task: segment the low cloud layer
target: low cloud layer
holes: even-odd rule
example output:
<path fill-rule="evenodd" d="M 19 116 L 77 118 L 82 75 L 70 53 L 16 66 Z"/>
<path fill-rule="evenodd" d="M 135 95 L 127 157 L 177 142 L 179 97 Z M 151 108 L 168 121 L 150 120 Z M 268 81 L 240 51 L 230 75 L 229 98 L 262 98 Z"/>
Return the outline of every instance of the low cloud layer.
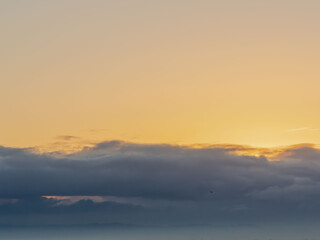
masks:
<path fill-rule="evenodd" d="M 198 148 L 184 146 L 135 144 L 117 141 L 101 143 L 76 153 L 67 155 L 37 154 L 25 149 L 0 147 L 0 222 L 23 223 L 28 221 L 26 216 L 36 215 L 39 220 L 50 223 L 61 222 L 58 215 L 63 216 L 67 223 L 79 222 L 79 215 L 86 219 L 85 223 L 96 222 L 118 222 L 129 223 L 133 222 L 161 224 L 165 223 L 188 224 L 210 223 L 220 221 L 254 222 L 258 217 L 261 221 L 273 221 L 277 219 L 291 219 L 298 215 L 302 221 L 317 219 L 320 212 L 318 201 L 320 197 L 320 151 L 310 144 L 292 147 L 282 150 L 271 160 L 264 156 L 256 157 L 235 154 L 238 146 L 209 146 Z M 73 195 L 76 200 L 64 205 L 66 198 L 49 198 L 43 196 L 67 196 L 71 200 Z M 98 197 L 104 201 L 93 201 Z M 88 196 L 82 200 L 81 196 Z"/>

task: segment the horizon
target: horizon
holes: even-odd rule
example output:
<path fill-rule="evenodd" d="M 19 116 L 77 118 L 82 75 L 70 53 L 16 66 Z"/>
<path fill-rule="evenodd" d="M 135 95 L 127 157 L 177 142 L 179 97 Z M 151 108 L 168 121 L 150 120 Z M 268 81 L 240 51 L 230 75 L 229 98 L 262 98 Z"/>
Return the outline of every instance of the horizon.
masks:
<path fill-rule="evenodd" d="M 285 240 L 320 239 L 320 207 L 318 201 L 320 197 L 320 74 L 319 0 L 66 0 L 62 1 L 48 0 L 0 0 L 1 53 L 0 58 L 0 238 L 11 240 L 32 240 L 37 239 L 62 240 L 142 240 L 147 239 L 164 240 Z"/>

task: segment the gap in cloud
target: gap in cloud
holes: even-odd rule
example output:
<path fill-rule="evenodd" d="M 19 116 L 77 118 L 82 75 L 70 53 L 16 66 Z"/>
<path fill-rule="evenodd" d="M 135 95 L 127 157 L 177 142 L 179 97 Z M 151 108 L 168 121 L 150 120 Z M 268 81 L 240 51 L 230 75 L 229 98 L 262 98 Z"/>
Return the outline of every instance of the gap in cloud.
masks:
<path fill-rule="evenodd" d="M 97 196 L 41 196 L 47 199 L 53 199 L 57 201 L 57 204 L 55 205 L 71 205 L 78 202 L 82 200 L 91 200 L 91 201 L 99 203 L 102 202 L 110 201 L 111 199 L 107 197 Z"/>
<path fill-rule="evenodd" d="M 124 204 L 145 205 L 144 201 L 141 201 L 141 199 L 131 198 L 127 198 L 111 196 L 92 196 L 80 195 L 78 196 L 42 196 L 42 198 L 55 200 L 57 201 L 56 205 L 71 205 L 79 202 L 88 200 L 97 203 L 111 202 L 114 203 Z M 16 199 L 5 199 L 3 200 L 5 203 L 9 201 L 11 202 L 15 202 L 19 200 Z M 0 200 L 0 205 L 1 203 L 1 198 Z"/>

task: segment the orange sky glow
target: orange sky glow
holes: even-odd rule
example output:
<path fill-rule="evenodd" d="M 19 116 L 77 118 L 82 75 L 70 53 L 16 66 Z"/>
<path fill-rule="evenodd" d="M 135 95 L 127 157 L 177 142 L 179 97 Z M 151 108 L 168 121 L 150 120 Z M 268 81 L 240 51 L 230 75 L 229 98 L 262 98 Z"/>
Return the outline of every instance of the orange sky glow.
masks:
<path fill-rule="evenodd" d="M 320 53 L 319 12 L 320 2 L 311 0 L 257 1 L 244 0 L 215 1 L 203 0 L 199 1 L 165 0 L 151 3 L 147 0 L 127 1 L 74 1 L 32 1 L 3 1 L 0 10 L 2 32 L 1 41 L 0 73 L 1 145 L 15 147 L 35 147 L 43 151 L 64 150 L 72 152 L 97 142 L 115 139 L 137 143 L 200 144 L 227 144 L 248 145 L 260 148 L 280 147 L 303 143 L 320 144 L 320 121 L 319 102 L 320 74 L 319 67 Z"/>

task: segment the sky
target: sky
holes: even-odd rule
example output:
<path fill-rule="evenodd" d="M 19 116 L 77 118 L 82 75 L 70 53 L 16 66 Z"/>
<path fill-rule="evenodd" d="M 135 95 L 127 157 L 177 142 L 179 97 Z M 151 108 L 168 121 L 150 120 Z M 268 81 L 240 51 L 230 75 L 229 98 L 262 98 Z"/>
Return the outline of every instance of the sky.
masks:
<path fill-rule="evenodd" d="M 67 135 L 80 137 L 88 141 L 96 142 L 114 139 L 144 143 L 195 144 L 201 143 L 210 144 L 224 143 L 243 144 L 259 147 L 273 147 L 304 143 L 319 143 L 320 115 L 318 110 L 319 100 L 318 90 L 320 86 L 318 65 L 320 53 L 319 44 L 319 0 L 282 0 L 278 1 L 243 0 L 212 1 L 170 0 L 157 1 L 137 0 L 133 1 L 93 0 L 42 1 L 38 0 L 22 1 L 2 0 L 0 10 L 1 45 L 0 70 L 1 145 L 16 147 L 46 146 L 55 142 L 57 137 Z"/>
<path fill-rule="evenodd" d="M 39 0 L 0 0 L 0 120 L 0 238 L 11 239 L 90 239 L 98 240 L 107 239 L 210 240 L 214 238 L 223 240 L 278 239 L 286 240 L 319 239 L 320 207 L 320 119 L 319 104 L 320 74 L 319 70 L 320 50 L 319 14 L 320 2 L 316 0 L 219 0 L 67 0 L 61 1 Z"/>

